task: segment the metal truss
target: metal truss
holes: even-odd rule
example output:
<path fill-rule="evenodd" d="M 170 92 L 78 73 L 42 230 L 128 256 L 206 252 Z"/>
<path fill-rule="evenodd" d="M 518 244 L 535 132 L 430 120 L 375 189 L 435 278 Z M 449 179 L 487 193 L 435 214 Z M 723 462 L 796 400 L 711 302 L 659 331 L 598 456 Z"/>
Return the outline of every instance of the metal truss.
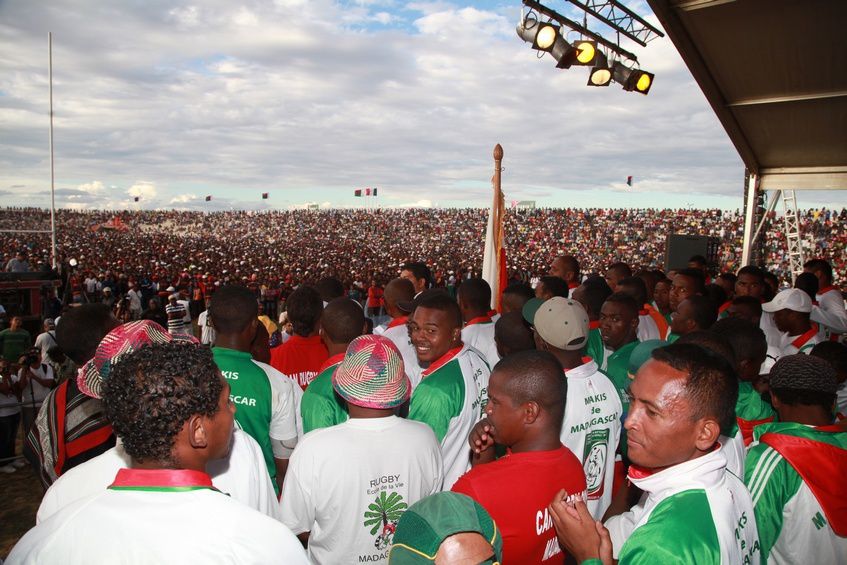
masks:
<path fill-rule="evenodd" d="M 663 33 L 625 6 L 621 4 L 616 0 L 566 0 L 642 46 L 646 47 L 648 42 L 658 37 L 664 37 Z"/>

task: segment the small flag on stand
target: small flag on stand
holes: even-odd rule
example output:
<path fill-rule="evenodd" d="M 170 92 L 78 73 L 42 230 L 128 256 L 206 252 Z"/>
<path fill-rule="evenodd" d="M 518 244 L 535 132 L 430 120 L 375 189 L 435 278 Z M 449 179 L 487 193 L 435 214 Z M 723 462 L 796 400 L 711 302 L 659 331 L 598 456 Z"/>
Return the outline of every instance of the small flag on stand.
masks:
<path fill-rule="evenodd" d="M 631 187 L 632 185 L 633 178 L 632 176 L 628 176 L 627 179 L 627 185 Z"/>
<path fill-rule="evenodd" d="M 205 201 L 208 202 L 212 200 L 212 196 L 211 195 L 207 195 L 205 198 Z"/>
<path fill-rule="evenodd" d="M 362 195 L 362 190 L 360 189 L 355 189 L 354 192 L 354 196 L 357 197 L 361 197 Z"/>
<path fill-rule="evenodd" d="M 262 199 L 268 199 L 269 193 L 265 192 L 266 193 L 262 193 Z"/>

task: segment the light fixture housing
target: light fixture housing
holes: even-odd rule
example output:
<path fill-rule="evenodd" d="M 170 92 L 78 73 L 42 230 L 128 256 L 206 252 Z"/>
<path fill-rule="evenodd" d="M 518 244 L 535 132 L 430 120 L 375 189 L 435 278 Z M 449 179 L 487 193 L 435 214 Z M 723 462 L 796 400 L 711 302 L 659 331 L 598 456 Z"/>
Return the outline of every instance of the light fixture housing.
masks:
<path fill-rule="evenodd" d="M 517 24 L 516 31 L 518 36 L 524 41 L 532 44 L 532 48 L 540 51 L 551 52 L 560 37 L 560 27 L 548 22 L 540 22 L 532 17 L 527 17 Z"/>
<path fill-rule="evenodd" d="M 620 62 L 616 62 L 613 66 L 613 79 L 620 84 L 621 84 L 624 90 L 637 92 L 645 95 L 648 94 L 652 86 L 655 75 L 646 71 L 627 67 Z"/>
<path fill-rule="evenodd" d="M 597 58 L 601 54 L 597 49 L 597 42 L 593 40 L 587 40 L 581 39 L 572 43 L 572 45 L 577 51 L 575 58 L 574 64 L 579 65 L 591 65 L 593 66 Z"/>
<path fill-rule="evenodd" d="M 557 62 L 556 67 L 562 69 L 569 69 L 574 63 L 577 53 L 576 49 L 561 36 L 559 36 L 553 46 L 550 52 L 553 57 Z"/>
<path fill-rule="evenodd" d="M 600 87 L 605 86 L 609 86 L 612 80 L 612 67 L 608 64 L 606 55 L 599 51 L 596 56 L 594 66 L 590 69 L 588 82 L 586 83 L 590 86 L 596 86 Z"/>

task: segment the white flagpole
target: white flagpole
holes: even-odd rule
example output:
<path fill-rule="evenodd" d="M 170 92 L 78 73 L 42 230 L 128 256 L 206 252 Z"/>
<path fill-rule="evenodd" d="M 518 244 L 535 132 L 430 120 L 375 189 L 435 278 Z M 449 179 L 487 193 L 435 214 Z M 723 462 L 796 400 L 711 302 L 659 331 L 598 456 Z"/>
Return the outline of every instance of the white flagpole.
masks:
<path fill-rule="evenodd" d="M 48 32 L 48 56 L 49 78 L 49 140 L 50 162 L 51 186 L 51 246 L 52 266 L 55 270 L 57 266 L 56 241 L 55 206 L 55 185 L 53 135 L 53 105 L 52 70 L 52 32 Z"/>

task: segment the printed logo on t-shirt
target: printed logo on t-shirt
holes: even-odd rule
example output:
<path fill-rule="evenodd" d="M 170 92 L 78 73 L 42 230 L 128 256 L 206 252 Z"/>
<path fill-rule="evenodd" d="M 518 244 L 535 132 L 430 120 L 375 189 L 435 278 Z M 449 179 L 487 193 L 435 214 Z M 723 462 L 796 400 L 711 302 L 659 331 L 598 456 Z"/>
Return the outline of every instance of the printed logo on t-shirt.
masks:
<path fill-rule="evenodd" d="M 384 550 L 392 544 L 393 538 L 397 523 L 408 506 L 401 495 L 394 491 L 382 490 L 364 513 L 363 527 L 370 528 L 370 534 L 375 536 L 374 547 L 379 550 Z M 398 474 L 387 478 L 399 479 Z"/>
<path fill-rule="evenodd" d="M 587 495 L 589 500 L 599 499 L 603 493 L 606 460 L 610 433 L 608 428 L 602 429 L 592 430 L 586 435 L 583 456 L 583 467 L 586 478 L 587 490 Z"/>

